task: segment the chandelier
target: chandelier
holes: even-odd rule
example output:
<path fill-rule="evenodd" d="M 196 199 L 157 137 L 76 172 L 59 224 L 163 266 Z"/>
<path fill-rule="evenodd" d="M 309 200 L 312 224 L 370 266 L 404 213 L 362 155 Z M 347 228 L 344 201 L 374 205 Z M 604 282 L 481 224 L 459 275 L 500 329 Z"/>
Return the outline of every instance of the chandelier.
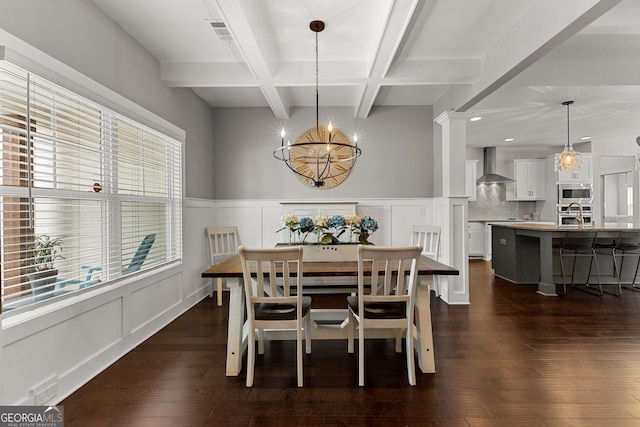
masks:
<path fill-rule="evenodd" d="M 292 144 L 289 140 L 285 145 L 285 129 L 281 130 L 281 146 L 273 150 L 273 156 L 277 159 L 282 161 L 306 183 L 315 188 L 328 188 L 338 184 L 344 180 L 355 164 L 356 159 L 360 156 L 361 150 L 357 144 L 357 134 L 351 140 L 339 131 L 334 129 L 330 121 L 327 126 L 319 126 L 319 81 L 318 48 L 318 33 L 324 30 L 325 26 L 324 22 L 316 20 L 310 23 L 310 28 L 315 34 L 315 50 L 316 79 L 315 83 L 316 95 L 316 126 L 303 134 Z"/>
<path fill-rule="evenodd" d="M 582 154 L 573 150 L 570 140 L 569 129 L 569 107 L 574 101 L 566 101 L 561 104 L 567 106 L 567 143 L 562 152 L 555 155 L 555 170 L 573 170 L 580 169 L 582 165 Z"/>

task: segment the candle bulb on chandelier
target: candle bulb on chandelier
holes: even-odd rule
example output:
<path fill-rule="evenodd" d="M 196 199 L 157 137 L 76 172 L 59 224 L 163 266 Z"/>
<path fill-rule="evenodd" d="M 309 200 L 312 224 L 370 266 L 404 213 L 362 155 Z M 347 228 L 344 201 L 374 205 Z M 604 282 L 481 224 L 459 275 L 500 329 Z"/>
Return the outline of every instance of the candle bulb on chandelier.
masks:
<path fill-rule="evenodd" d="M 280 132 L 281 138 L 281 146 L 284 146 L 284 136 L 286 135 L 284 127 L 281 130 L 281 134 Z"/>
<path fill-rule="evenodd" d="M 331 142 L 331 133 L 333 128 L 332 125 L 331 120 L 328 125 L 328 130 L 329 136 L 328 138 L 330 144 Z"/>
<path fill-rule="evenodd" d="M 353 141 L 356 148 L 357 146 L 357 144 L 358 138 L 356 133 L 354 133 L 353 137 Z"/>

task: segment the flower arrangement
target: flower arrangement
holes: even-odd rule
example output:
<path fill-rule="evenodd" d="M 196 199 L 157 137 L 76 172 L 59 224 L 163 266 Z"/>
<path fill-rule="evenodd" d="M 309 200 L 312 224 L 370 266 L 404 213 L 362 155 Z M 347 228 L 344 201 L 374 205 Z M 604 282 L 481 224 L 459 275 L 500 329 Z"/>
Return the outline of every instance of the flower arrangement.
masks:
<path fill-rule="evenodd" d="M 280 221 L 282 226 L 278 231 L 289 230 L 290 243 L 306 244 L 309 235 L 313 233 L 316 237 L 316 244 L 329 244 L 352 243 L 355 237 L 357 243 L 366 244 L 371 244 L 367 238 L 378 229 L 378 224 L 375 219 L 369 216 L 362 218 L 356 215 L 352 215 L 344 216 L 340 215 L 326 216 L 317 216 L 312 219 L 309 217 L 302 217 L 298 218 L 296 215 L 286 214 L 281 217 Z M 348 242 L 341 242 L 340 238 L 347 230 L 349 239 Z"/>

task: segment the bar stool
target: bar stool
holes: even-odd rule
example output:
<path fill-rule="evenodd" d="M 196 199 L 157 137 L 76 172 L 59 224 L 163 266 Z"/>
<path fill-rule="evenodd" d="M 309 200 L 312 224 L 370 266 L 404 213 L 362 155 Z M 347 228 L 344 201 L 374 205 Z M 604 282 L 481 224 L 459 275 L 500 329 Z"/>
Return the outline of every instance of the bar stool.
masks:
<path fill-rule="evenodd" d="M 585 285 L 587 288 L 591 288 L 589 281 L 593 264 L 595 264 L 596 273 L 599 291 L 599 295 L 603 294 L 600 278 L 595 248 L 596 232 L 584 231 L 568 231 L 562 242 L 559 250 L 564 292 L 566 295 L 566 278 L 563 258 L 568 257 L 573 257 L 573 264 L 571 274 L 571 287 L 577 287 L 574 282 L 576 261 L 578 257 L 590 257 L 590 262 Z"/>
<path fill-rule="evenodd" d="M 620 233 L 611 250 L 612 258 L 613 256 L 614 268 L 620 293 L 622 288 L 621 274 L 623 265 L 624 257 L 629 256 L 634 256 L 638 257 L 638 260 L 633 278 L 631 283 L 631 287 L 624 287 L 628 289 L 640 291 L 640 286 L 636 286 L 635 282 L 640 264 L 640 233 L 636 232 L 620 232 Z M 617 265 L 617 257 L 621 257 L 620 266 Z"/>

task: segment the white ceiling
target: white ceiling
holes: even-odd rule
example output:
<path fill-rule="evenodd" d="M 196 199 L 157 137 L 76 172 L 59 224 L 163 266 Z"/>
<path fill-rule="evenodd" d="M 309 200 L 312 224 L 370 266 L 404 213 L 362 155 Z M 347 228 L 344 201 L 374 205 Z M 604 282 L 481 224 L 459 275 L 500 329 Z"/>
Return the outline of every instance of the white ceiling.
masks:
<path fill-rule="evenodd" d="M 468 123 L 468 147 L 505 146 L 562 145 L 567 139 L 567 111 L 562 102 L 572 99 L 570 127 L 572 143 L 587 135 L 594 141 L 616 144 L 640 136 L 640 0 L 353 0 L 92 0 L 161 62 L 163 80 L 172 87 L 189 87 L 213 107 L 242 107 L 269 106 L 278 119 L 287 119 L 292 108 L 299 106 L 315 106 L 315 36 L 308 24 L 317 19 L 324 21 L 327 28 L 319 34 L 319 78 L 321 106 L 352 106 L 355 117 L 367 117 L 377 106 L 404 105 L 434 105 L 443 95 L 457 112 L 482 116 L 482 120 Z M 219 38 L 210 23 L 223 21 L 231 36 Z M 510 136 L 514 142 L 503 142 Z"/>

